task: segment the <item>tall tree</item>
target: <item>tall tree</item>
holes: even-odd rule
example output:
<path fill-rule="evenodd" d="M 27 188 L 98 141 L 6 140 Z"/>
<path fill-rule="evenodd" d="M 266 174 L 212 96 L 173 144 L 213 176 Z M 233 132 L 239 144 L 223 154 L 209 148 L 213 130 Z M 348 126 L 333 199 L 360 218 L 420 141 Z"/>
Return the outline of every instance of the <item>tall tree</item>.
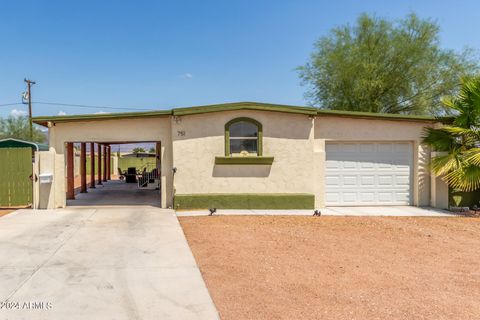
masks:
<path fill-rule="evenodd" d="M 405 18 L 394 22 L 362 13 L 354 26 L 344 26 L 333 29 L 330 34 L 319 39 L 315 45 L 315 49 L 306 65 L 299 67 L 300 76 L 303 84 L 309 86 L 306 96 L 310 103 L 328 109 L 391 113 L 418 114 L 443 114 L 446 109 L 439 102 L 441 96 L 454 94 L 458 88 L 460 76 L 475 74 L 479 69 L 470 49 L 459 53 L 444 49 L 440 45 L 438 24 L 430 20 L 421 19 L 413 13 Z"/>
<path fill-rule="evenodd" d="M 29 127 L 30 125 L 28 117 L 24 116 L 15 116 L 11 115 L 4 119 L 0 119 L 0 138 L 14 138 L 22 140 L 37 142 L 42 143 L 46 141 L 46 135 L 39 128 L 34 125 L 33 128 L 33 137 L 34 138 L 30 139 L 30 131 Z"/>
<path fill-rule="evenodd" d="M 133 154 L 144 153 L 146 152 L 144 148 L 142 147 L 135 147 L 137 148 L 133 148 L 132 152 Z"/>
<path fill-rule="evenodd" d="M 472 191 L 480 189 L 480 77 L 463 80 L 462 86 L 460 92 L 455 96 L 442 99 L 443 104 L 455 113 L 454 119 L 451 124 L 440 128 L 427 128 L 423 142 L 431 146 L 434 151 L 440 152 L 440 154 L 432 159 L 431 167 L 433 172 L 440 176 L 446 181 L 448 185 L 454 189 L 462 191 Z"/>

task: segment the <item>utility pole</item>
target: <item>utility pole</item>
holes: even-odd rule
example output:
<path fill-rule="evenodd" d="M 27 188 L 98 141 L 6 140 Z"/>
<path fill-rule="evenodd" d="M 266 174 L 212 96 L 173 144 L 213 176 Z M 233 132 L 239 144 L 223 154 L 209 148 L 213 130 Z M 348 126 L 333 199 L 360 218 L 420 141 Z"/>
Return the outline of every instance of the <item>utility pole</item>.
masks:
<path fill-rule="evenodd" d="M 36 82 L 25 78 L 24 80 L 27 84 L 28 103 L 29 111 L 29 122 L 30 136 L 30 140 L 34 139 L 33 138 L 33 131 L 32 112 L 32 108 L 31 89 L 31 85 L 37 84 L 36 83 Z"/>

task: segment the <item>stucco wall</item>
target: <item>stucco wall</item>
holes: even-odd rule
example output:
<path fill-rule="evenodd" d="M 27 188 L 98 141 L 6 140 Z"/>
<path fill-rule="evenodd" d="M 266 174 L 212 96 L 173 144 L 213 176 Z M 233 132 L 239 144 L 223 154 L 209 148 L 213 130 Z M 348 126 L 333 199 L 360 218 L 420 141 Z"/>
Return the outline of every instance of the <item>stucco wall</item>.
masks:
<path fill-rule="evenodd" d="M 64 157 L 56 154 L 53 148 L 48 151 L 39 151 L 35 152 L 34 172 L 36 179 L 34 180 L 33 187 L 34 197 L 33 208 L 38 209 L 51 209 L 65 206 L 65 190 L 63 185 L 56 180 L 64 181 Z M 40 175 L 47 174 L 52 175 L 53 179 L 52 183 L 40 183 Z"/>
<path fill-rule="evenodd" d="M 178 171 L 175 175 L 174 182 L 177 194 L 218 193 L 313 193 L 314 180 L 311 172 L 313 157 L 313 120 L 306 115 L 288 114 L 275 112 L 253 111 L 228 111 L 196 115 L 183 116 L 172 120 L 173 156 L 173 162 Z M 263 129 L 263 156 L 274 156 L 274 161 L 272 165 L 215 165 L 215 156 L 224 156 L 224 127 L 227 122 L 238 117 L 249 117 L 262 123 Z"/>
<path fill-rule="evenodd" d="M 426 206 L 437 203 L 444 203 L 440 200 L 444 192 L 438 197 L 434 197 L 430 187 L 437 188 L 436 184 L 432 183 L 428 168 L 431 151 L 420 143 L 424 127 L 430 125 L 425 122 L 418 122 L 352 118 L 328 116 L 318 116 L 314 119 L 306 115 L 262 111 L 240 110 L 181 116 L 138 119 L 123 119 L 60 123 L 50 129 L 50 144 L 58 154 L 56 157 L 64 157 L 64 142 L 128 142 L 161 141 L 162 175 L 162 206 L 172 206 L 174 187 L 177 194 L 240 193 L 304 193 L 315 194 L 316 207 L 323 207 L 325 203 L 325 141 L 410 141 L 414 149 L 412 177 L 412 193 L 413 205 Z M 273 165 L 215 165 L 215 156 L 224 156 L 224 124 L 237 117 L 250 117 L 262 123 L 263 129 L 263 156 L 274 156 Z M 65 204 L 65 179 L 55 179 L 55 193 L 62 195 L 55 198 L 57 207 Z M 178 168 L 173 178 L 172 167 Z M 64 165 L 54 169 L 64 170 Z"/>
<path fill-rule="evenodd" d="M 161 141 L 161 154 L 162 164 L 161 171 L 162 177 L 161 181 L 162 185 L 161 191 L 162 207 L 172 206 L 173 193 L 172 178 L 172 165 L 171 120 L 169 117 L 160 117 L 156 118 L 132 119 L 97 120 L 95 121 L 83 121 L 63 123 L 57 123 L 49 129 L 49 136 L 50 146 L 55 150 L 58 155 L 64 155 L 64 146 L 65 142 L 106 142 L 110 143 L 121 142 L 152 142 Z M 57 179 L 55 183 L 60 185 L 56 188 L 65 190 L 65 179 Z"/>
<path fill-rule="evenodd" d="M 412 179 L 412 191 L 413 205 L 422 206 L 426 206 L 430 205 L 430 173 L 428 168 L 428 164 L 430 157 L 430 150 L 421 143 L 424 128 L 430 124 L 423 122 L 416 122 L 364 119 L 324 116 L 325 117 L 317 117 L 315 124 L 315 146 L 317 178 L 319 182 L 316 189 L 317 206 L 324 206 L 325 202 L 325 141 L 409 141 L 413 143 L 414 153 Z"/>

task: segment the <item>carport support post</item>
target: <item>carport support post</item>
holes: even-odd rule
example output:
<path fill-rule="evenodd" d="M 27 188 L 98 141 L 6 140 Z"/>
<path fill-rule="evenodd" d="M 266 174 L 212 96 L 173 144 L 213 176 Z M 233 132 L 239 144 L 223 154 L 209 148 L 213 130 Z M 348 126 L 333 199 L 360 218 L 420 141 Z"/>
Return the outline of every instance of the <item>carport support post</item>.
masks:
<path fill-rule="evenodd" d="M 111 147 L 112 146 L 108 145 L 107 150 L 107 180 L 111 180 Z"/>
<path fill-rule="evenodd" d="M 98 172 L 98 185 L 102 185 L 102 146 L 101 144 L 97 144 L 98 148 L 98 169 L 97 174 Z"/>
<path fill-rule="evenodd" d="M 103 181 L 106 182 L 107 180 L 107 153 L 108 147 L 106 144 L 104 147 L 103 164 L 103 169 L 104 167 L 103 173 Z"/>
<path fill-rule="evenodd" d="M 95 157 L 94 142 L 90 143 L 90 165 L 90 188 L 95 188 Z"/>
<path fill-rule="evenodd" d="M 83 193 L 87 193 L 86 171 L 86 143 L 82 142 L 81 144 L 80 163 L 81 186 L 81 188 L 80 192 Z"/>
<path fill-rule="evenodd" d="M 66 196 L 68 200 L 72 200 L 75 199 L 74 186 L 74 154 L 73 143 L 69 142 L 68 144 L 67 142 L 67 151 L 66 155 L 67 159 L 67 194 Z"/>

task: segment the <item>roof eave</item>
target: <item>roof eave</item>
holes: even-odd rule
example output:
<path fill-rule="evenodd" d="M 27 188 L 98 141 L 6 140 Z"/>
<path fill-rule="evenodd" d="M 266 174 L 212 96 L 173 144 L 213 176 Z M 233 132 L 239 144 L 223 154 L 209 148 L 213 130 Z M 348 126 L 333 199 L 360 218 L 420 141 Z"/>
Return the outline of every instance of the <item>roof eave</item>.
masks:
<path fill-rule="evenodd" d="M 231 103 L 211 105 L 200 106 L 194 107 L 180 108 L 176 108 L 171 111 L 174 116 L 179 116 L 200 114 L 217 112 L 228 111 L 248 110 L 277 112 L 290 113 L 311 115 L 315 115 L 318 109 L 311 107 L 307 107 L 293 106 L 274 104 L 263 103 L 247 102 L 241 102 L 239 103 Z"/>
<path fill-rule="evenodd" d="M 317 111 L 317 114 L 321 116 L 342 117 L 354 118 L 367 119 L 390 120 L 400 121 L 421 122 L 435 123 L 442 122 L 442 118 L 436 118 L 427 116 L 405 115 L 394 114 L 376 113 L 360 112 L 356 112 L 337 110 L 329 110 L 321 109 Z"/>
<path fill-rule="evenodd" d="M 143 112 L 119 113 L 93 114 L 81 115 L 54 116 L 45 116 L 33 117 L 32 120 L 35 123 L 47 127 L 49 122 L 56 123 L 66 122 L 87 121 L 107 120 L 122 119 L 126 119 L 148 117 L 163 117 L 171 115 L 171 110 L 159 110 L 161 111 Z"/>

